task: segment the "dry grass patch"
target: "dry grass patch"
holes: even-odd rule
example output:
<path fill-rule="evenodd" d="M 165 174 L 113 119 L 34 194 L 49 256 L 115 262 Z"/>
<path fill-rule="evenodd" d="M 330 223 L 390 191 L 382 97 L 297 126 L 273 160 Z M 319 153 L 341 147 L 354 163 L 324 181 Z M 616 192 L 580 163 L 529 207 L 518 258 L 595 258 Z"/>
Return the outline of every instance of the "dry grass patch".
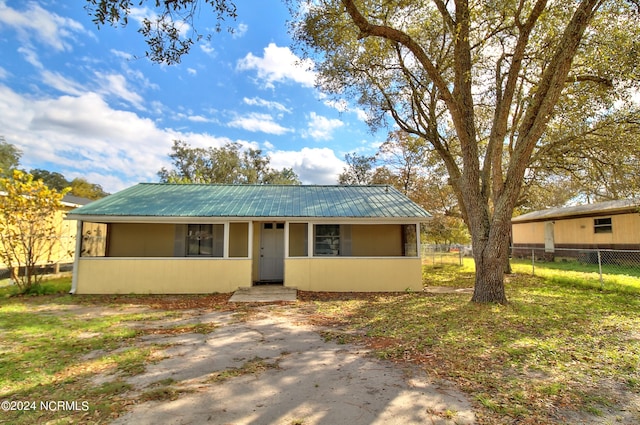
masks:
<path fill-rule="evenodd" d="M 332 300 L 316 300 L 317 314 L 327 326 L 333 316 L 335 326 L 349 330 L 351 335 L 364 334 L 360 339 L 381 358 L 418 363 L 433 376 L 453 381 L 472 396 L 480 408 L 478 416 L 480 423 L 569 423 L 598 420 L 620 423 L 640 423 L 640 341 L 637 330 L 640 326 L 640 297 L 626 293 L 604 292 L 547 282 L 541 279 L 527 276 L 510 276 L 507 285 L 509 305 L 480 305 L 469 303 L 470 295 L 383 294 Z M 452 271 L 446 268 L 445 279 L 450 282 Z M 461 280 L 460 286 L 469 284 L 466 278 Z M 432 276 L 433 281 L 443 284 L 437 276 Z"/>
<path fill-rule="evenodd" d="M 49 296 L 13 296 L 0 299 L 0 401 L 34 401 L 36 409 L 25 411 L 14 410 L 2 412 L 2 421 L 14 424 L 55 423 L 108 423 L 123 412 L 133 401 L 123 395 L 131 389 L 122 378 L 143 373 L 147 364 L 156 360 L 159 347 L 137 344 L 138 337 L 153 331 L 154 321 L 183 315 L 177 310 L 146 309 L 122 303 L 110 308 L 103 305 L 92 305 L 96 300 L 61 295 Z M 207 324 L 195 324 L 175 327 L 169 332 L 178 333 L 211 332 L 216 326 Z M 81 409 L 66 409 L 46 410 L 41 408 L 39 403 L 52 401 L 75 402 Z M 174 299 L 173 305 L 192 305 L 200 301 L 187 296 L 184 302 Z M 95 376 L 109 376 L 108 382 L 95 384 Z M 142 321 L 146 327 L 139 327 Z"/>

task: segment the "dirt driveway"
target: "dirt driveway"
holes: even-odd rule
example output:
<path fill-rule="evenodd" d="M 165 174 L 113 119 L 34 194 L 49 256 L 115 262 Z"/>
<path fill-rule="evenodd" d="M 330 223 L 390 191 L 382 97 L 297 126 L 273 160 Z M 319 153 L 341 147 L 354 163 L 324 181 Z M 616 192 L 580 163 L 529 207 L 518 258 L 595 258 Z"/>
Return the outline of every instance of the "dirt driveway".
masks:
<path fill-rule="evenodd" d="M 127 379 L 134 389 L 129 395 L 135 402 L 129 412 L 116 420 L 113 424 L 305 424 L 474 424 L 474 414 L 466 397 L 445 382 L 434 382 L 419 370 L 376 359 L 363 347 L 326 341 L 320 333 L 322 329 L 305 324 L 300 312 L 294 308 L 266 306 L 256 307 L 249 318 L 239 319 L 234 313 L 198 309 L 189 311 L 178 319 L 167 319 L 167 326 L 192 323 L 208 324 L 209 333 L 168 334 L 146 334 L 138 343 L 162 347 L 157 361 L 148 365 L 144 373 Z M 155 393 L 174 395 L 156 399 L 141 396 Z M 104 381 L 109 376 L 95 376 L 96 384 Z M 145 327 L 145 323 L 135 325 Z"/>

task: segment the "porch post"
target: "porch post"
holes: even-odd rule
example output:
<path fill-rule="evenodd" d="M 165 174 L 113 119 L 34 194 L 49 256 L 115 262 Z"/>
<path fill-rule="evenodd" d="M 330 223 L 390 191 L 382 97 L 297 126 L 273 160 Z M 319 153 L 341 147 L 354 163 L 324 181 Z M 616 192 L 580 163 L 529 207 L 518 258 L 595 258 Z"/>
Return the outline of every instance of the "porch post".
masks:
<path fill-rule="evenodd" d="M 223 225 L 223 258 L 229 258 L 229 254 L 230 232 L 230 222 L 226 221 Z"/>
<path fill-rule="evenodd" d="M 83 220 L 77 220 L 76 236 L 75 247 L 73 268 L 72 277 L 72 286 L 69 294 L 75 294 L 77 287 L 79 268 L 79 259 L 81 255 L 82 244 L 83 232 Z"/>
<path fill-rule="evenodd" d="M 289 221 L 285 221 L 284 226 L 284 257 L 285 259 L 289 258 L 289 229 L 290 231 L 289 225 Z"/>
<path fill-rule="evenodd" d="M 313 254 L 314 250 L 313 249 L 314 245 L 313 236 L 313 223 L 309 222 L 307 228 L 308 232 L 307 239 L 307 257 L 311 257 L 315 256 Z"/>
<path fill-rule="evenodd" d="M 421 258 L 422 253 L 421 252 L 421 223 L 417 223 L 416 226 L 416 245 L 417 243 L 416 249 L 417 249 L 416 253 L 417 257 Z"/>
<path fill-rule="evenodd" d="M 248 226 L 248 258 L 251 259 L 253 258 L 253 221 L 249 221 Z"/>

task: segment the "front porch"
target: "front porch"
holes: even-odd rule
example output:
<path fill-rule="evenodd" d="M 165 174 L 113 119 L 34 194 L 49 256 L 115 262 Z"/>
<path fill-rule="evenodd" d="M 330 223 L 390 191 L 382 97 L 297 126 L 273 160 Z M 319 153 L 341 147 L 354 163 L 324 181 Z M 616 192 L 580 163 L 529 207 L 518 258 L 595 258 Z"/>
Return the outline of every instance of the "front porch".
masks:
<path fill-rule="evenodd" d="M 293 302 L 297 301 L 297 291 L 295 288 L 285 287 L 281 285 L 261 285 L 247 288 L 240 288 L 236 290 L 229 300 L 229 302 L 238 303 L 263 302 Z"/>

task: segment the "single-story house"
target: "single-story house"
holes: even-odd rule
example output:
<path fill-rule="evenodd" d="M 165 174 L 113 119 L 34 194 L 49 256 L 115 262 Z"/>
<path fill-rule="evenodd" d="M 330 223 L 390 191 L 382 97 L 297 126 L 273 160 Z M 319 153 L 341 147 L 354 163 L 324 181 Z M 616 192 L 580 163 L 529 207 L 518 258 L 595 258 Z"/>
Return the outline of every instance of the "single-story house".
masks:
<path fill-rule="evenodd" d="M 556 208 L 533 212 L 512 218 L 512 240 L 515 254 L 519 251 L 526 251 L 525 248 L 543 248 L 547 254 L 556 253 L 558 257 L 576 257 L 579 250 L 594 249 L 640 250 L 640 200 L 619 200 L 606 202 L 561 208 Z"/>
<path fill-rule="evenodd" d="M 70 212 L 69 217 L 78 221 L 78 232 L 84 236 L 78 239 L 72 288 L 72 293 L 229 293 L 239 288 L 267 282 L 309 291 L 388 291 L 421 290 L 420 223 L 428 220 L 431 215 L 391 186 L 248 185 L 162 184 L 142 183 Z"/>

